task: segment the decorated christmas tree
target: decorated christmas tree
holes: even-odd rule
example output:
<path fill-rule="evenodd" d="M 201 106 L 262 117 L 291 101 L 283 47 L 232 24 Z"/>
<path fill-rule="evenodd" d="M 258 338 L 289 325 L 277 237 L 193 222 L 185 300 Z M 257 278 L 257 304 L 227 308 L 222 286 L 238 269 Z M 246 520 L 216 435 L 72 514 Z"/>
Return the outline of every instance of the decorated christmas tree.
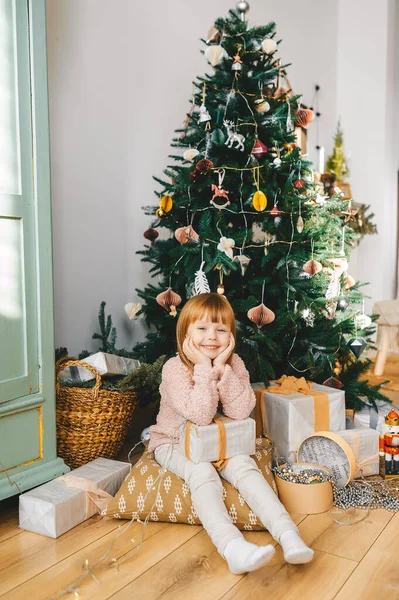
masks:
<path fill-rule="evenodd" d="M 143 261 L 149 264 L 153 281 L 137 294 L 143 299 L 143 313 L 151 329 L 146 341 L 135 346 L 135 355 L 147 362 L 155 361 L 162 354 L 172 355 L 176 352 L 175 339 L 176 318 L 183 303 L 194 294 L 210 290 L 225 295 L 235 311 L 237 322 L 237 351 L 245 362 L 253 381 L 268 381 L 285 373 L 338 387 L 345 386 L 348 407 L 358 407 L 382 397 L 378 390 L 360 379 L 369 366 L 369 361 L 359 359 L 373 330 L 371 320 L 361 309 L 363 298 L 360 286 L 347 272 L 349 255 L 357 233 L 348 224 L 353 217 L 350 207 L 340 194 L 329 197 L 320 195 L 314 181 L 313 167 L 301 149 L 299 139 L 313 119 L 313 111 L 303 107 L 299 96 L 290 89 L 286 75 L 287 66 L 279 59 L 279 44 L 274 23 L 250 28 L 246 20 L 247 2 L 240 2 L 227 18 L 218 18 L 204 42 L 204 59 L 213 66 L 213 73 L 196 78 L 190 109 L 183 128 L 177 130 L 172 145 L 175 149 L 162 178 L 154 177 L 158 185 L 156 206 L 145 207 L 146 213 L 154 217 L 144 236 L 149 242 L 141 252 Z M 170 230 L 169 239 L 159 239 L 158 227 Z"/>

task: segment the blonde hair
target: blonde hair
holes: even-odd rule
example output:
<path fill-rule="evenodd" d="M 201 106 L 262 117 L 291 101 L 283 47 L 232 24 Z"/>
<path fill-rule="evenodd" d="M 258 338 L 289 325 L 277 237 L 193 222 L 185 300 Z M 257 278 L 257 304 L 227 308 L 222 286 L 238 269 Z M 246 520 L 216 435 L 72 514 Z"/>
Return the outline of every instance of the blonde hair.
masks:
<path fill-rule="evenodd" d="M 188 359 L 183 350 L 183 344 L 187 334 L 188 329 L 191 324 L 204 317 L 210 319 L 212 323 L 221 322 L 230 327 L 231 332 L 236 340 L 236 327 L 233 309 L 227 299 L 216 293 L 204 293 L 192 297 L 184 306 L 179 317 L 176 328 L 177 346 L 179 356 L 183 363 L 193 372 L 194 364 Z M 233 354 L 232 352 L 226 363 L 231 364 Z"/>

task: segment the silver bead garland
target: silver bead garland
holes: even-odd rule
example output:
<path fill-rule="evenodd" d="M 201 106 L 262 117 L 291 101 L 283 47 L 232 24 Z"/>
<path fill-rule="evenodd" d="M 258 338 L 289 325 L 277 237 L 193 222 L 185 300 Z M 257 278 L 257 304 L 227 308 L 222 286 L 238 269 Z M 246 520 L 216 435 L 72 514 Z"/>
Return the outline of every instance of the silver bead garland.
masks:
<path fill-rule="evenodd" d="M 334 476 L 325 470 L 320 468 L 309 468 L 301 470 L 296 468 L 291 462 L 287 461 L 282 467 L 278 466 L 274 467 L 273 471 L 282 479 L 289 482 L 299 484 L 313 484 L 329 482 L 333 483 L 335 481 Z"/>
<path fill-rule="evenodd" d="M 377 509 L 381 508 L 390 511 L 395 512 L 399 512 L 399 499 L 394 495 L 385 481 L 373 481 L 360 480 L 351 482 L 344 488 L 338 488 L 333 482 L 334 504 L 336 507 L 344 509 L 352 508 L 362 508 Z"/>

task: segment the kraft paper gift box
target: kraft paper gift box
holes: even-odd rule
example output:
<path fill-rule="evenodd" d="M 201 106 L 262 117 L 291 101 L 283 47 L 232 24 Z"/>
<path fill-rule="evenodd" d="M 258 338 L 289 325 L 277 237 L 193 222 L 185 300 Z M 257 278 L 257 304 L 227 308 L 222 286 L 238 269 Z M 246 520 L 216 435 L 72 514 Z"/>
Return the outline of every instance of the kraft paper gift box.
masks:
<path fill-rule="evenodd" d="M 368 428 L 355 428 L 336 432 L 350 445 L 354 453 L 356 460 L 356 466 L 355 477 L 368 476 L 379 474 L 379 434 L 376 430 Z"/>
<path fill-rule="evenodd" d="M 104 375 L 110 376 L 119 375 L 126 375 L 138 368 L 140 365 L 140 361 L 102 352 L 98 352 L 86 358 L 82 361 L 94 367 L 102 377 Z M 93 373 L 81 366 L 73 366 L 63 370 L 60 374 L 60 382 L 73 381 L 88 381 L 94 379 L 95 377 Z"/>
<path fill-rule="evenodd" d="M 302 440 L 317 431 L 339 431 L 345 429 L 345 391 L 309 382 L 302 378 L 298 379 L 294 377 L 284 375 L 281 379 L 275 381 L 269 388 L 265 388 L 258 384 L 253 385 L 257 401 L 255 412 L 257 438 L 263 430 L 271 437 L 275 446 L 275 455 L 282 457 L 293 459 L 296 452 Z"/>
<path fill-rule="evenodd" d="M 180 438 L 180 446 L 185 455 L 195 463 L 206 462 L 216 462 L 242 454 L 247 455 L 255 454 L 255 444 L 256 438 L 255 433 L 256 427 L 254 419 L 250 418 L 242 420 L 236 420 L 230 419 L 221 415 L 217 415 L 214 420 L 215 422 L 207 426 L 200 426 L 188 421 Z"/>
<path fill-rule="evenodd" d="M 359 411 L 355 412 L 354 417 L 354 426 L 357 428 L 370 428 L 376 430 L 381 434 L 384 434 L 385 430 L 385 416 L 392 410 L 399 412 L 399 408 L 388 402 L 381 401 L 377 401 L 378 412 L 371 406 L 366 407 Z"/>
<path fill-rule="evenodd" d="M 19 527 L 23 529 L 56 538 L 105 508 L 108 503 L 119 489 L 125 477 L 129 474 L 131 464 L 104 458 L 98 458 L 64 476 L 55 479 L 39 487 L 21 495 L 19 499 Z"/>

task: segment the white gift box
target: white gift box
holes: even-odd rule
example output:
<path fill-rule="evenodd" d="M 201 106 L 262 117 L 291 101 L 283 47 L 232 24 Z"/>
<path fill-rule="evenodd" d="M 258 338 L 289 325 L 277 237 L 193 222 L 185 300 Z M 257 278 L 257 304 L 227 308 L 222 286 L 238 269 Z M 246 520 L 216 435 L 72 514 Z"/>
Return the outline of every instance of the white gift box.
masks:
<path fill-rule="evenodd" d="M 101 376 L 106 375 L 110 376 L 115 375 L 126 375 L 140 366 L 140 361 L 111 354 L 102 352 L 98 352 L 82 360 L 82 362 L 86 363 L 94 367 Z M 95 378 L 92 372 L 80 366 L 74 366 L 64 369 L 60 374 L 60 382 L 71 381 L 81 382 L 91 380 Z"/>
<path fill-rule="evenodd" d="M 371 406 L 363 408 L 361 411 L 355 412 L 354 419 L 354 424 L 355 428 L 370 428 L 376 430 L 381 434 L 385 434 L 385 416 L 392 410 L 399 412 L 399 407 L 395 406 L 388 402 L 378 401 L 376 403 L 378 407 L 378 412 Z"/>
<path fill-rule="evenodd" d="M 337 432 L 345 428 L 345 391 L 313 383 L 311 383 L 311 391 L 324 393 L 327 400 L 327 404 L 322 400 L 303 393 L 283 394 L 272 393 L 273 383 L 267 391 L 263 391 L 257 418 L 262 420 L 264 430 L 272 439 L 275 446 L 275 455 L 288 459 L 295 460 L 295 454 L 301 442 L 313 433 L 321 430 Z M 263 384 L 253 384 L 254 391 L 260 388 L 264 389 Z M 319 417 L 322 412 L 323 418 Z"/>
<path fill-rule="evenodd" d="M 355 428 L 336 432 L 352 447 L 356 460 L 356 466 L 355 477 L 375 475 L 379 474 L 379 434 L 376 430 L 368 428 Z"/>
<path fill-rule="evenodd" d="M 215 422 L 207 426 L 199 426 L 188 421 L 180 438 L 180 446 L 185 455 L 194 463 L 207 462 L 212 462 L 229 458 L 239 455 L 250 455 L 255 454 L 255 445 L 256 439 L 255 430 L 256 428 L 254 419 L 250 418 L 239 420 L 228 419 L 222 415 L 216 415 Z"/>
<path fill-rule="evenodd" d="M 103 458 L 98 458 L 64 476 L 55 479 L 39 487 L 21 495 L 19 499 L 19 528 L 56 538 L 100 511 L 118 491 L 125 477 L 129 474 L 131 465 L 127 463 Z M 72 487 L 80 484 L 84 489 Z"/>

